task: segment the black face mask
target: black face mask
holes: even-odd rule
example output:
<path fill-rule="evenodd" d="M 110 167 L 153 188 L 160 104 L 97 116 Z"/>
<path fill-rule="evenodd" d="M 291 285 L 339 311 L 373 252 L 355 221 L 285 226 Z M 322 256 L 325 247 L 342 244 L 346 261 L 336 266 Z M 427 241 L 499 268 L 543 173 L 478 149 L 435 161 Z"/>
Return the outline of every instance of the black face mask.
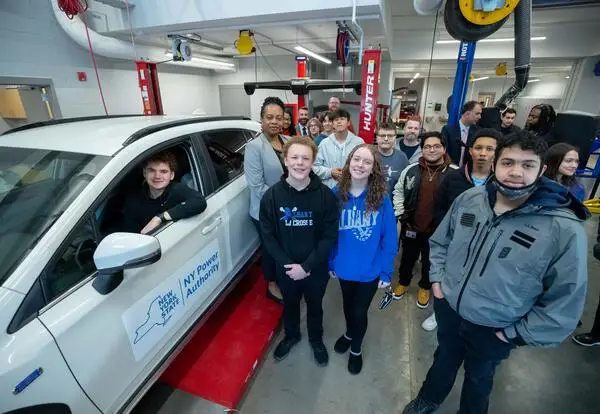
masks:
<path fill-rule="evenodd" d="M 523 198 L 532 194 L 536 190 L 541 174 L 541 172 L 532 184 L 522 187 L 513 187 L 507 186 L 503 184 L 498 181 L 495 175 L 493 177 L 493 182 L 498 192 L 499 192 L 505 197 L 510 200 L 517 200 Z"/>

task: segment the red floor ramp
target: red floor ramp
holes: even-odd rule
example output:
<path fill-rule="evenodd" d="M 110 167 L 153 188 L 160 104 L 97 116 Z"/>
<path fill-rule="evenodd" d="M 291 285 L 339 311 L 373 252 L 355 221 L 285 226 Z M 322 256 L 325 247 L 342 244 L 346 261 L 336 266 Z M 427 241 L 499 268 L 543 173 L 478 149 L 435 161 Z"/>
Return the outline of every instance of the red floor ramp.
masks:
<path fill-rule="evenodd" d="M 283 310 L 282 306 L 266 298 L 266 289 L 267 285 L 259 268 L 256 264 L 250 268 L 248 272 L 235 288 L 214 312 L 162 376 L 161 380 L 173 387 L 229 408 L 237 408 L 280 323 Z"/>

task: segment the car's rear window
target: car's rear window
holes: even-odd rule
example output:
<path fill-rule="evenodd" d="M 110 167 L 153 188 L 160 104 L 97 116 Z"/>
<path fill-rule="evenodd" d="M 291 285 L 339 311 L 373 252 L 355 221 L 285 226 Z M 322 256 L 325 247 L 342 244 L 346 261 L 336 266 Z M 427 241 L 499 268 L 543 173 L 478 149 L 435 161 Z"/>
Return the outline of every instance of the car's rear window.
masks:
<path fill-rule="evenodd" d="M 108 162 L 110 157 L 68 152 L 23 148 L 0 147 L 0 286 L 4 283 L 12 271 L 21 261 L 56 220 L 67 208 L 77 196 Z"/>

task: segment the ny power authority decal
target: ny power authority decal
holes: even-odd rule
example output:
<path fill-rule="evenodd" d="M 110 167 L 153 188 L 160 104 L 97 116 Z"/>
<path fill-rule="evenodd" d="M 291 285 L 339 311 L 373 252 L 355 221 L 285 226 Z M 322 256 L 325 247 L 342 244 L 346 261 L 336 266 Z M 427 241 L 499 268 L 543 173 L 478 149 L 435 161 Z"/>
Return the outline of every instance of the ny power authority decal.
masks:
<path fill-rule="evenodd" d="M 136 362 L 141 360 L 185 314 L 194 309 L 211 293 L 209 286 L 219 279 L 221 265 L 218 244 L 216 241 L 206 247 L 154 289 L 124 312 L 122 318 Z"/>

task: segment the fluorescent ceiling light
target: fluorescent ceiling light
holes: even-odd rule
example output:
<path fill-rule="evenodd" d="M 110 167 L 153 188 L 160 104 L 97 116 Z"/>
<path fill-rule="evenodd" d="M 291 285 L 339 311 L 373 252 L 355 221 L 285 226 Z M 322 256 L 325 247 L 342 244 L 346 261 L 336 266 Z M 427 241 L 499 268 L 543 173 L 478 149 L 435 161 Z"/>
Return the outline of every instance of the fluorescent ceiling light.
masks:
<path fill-rule="evenodd" d="M 414 78 L 410 80 L 409 83 L 410 84 L 412 84 L 414 82 Z"/>
<path fill-rule="evenodd" d="M 421 73 L 416 73 L 412 79 L 413 80 L 417 78 L 420 74 Z"/>
<path fill-rule="evenodd" d="M 570 79 L 570 76 L 565 76 L 565 79 Z"/>
<path fill-rule="evenodd" d="M 293 47 L 298 51 L 309 56 L 314 58 L 327 64 L 331 64 L 333 62 L 332 61 L 320 55 L 301 46 L 297 45 L 297 46 Z"/>
<path fill-rule="evenodd" d="M 528 83 L 539 82 L 542 80 L 540 79 L 532 79 L 528 81 Z"/>
<path fill-rule="evenodd" d="M 206 58 L 196 57 L 192 57 L 191 61 L 194 62 L 211 65 L 215 66 L 232 68 L 236 65 L 233 63 L 216 60 Z M 173 57 L 172 53 L 166 53 L 165 56 L 169 57 Z"/>
<path fill-rule="evenodd" d="M 510 42 L 514 42 L 515 38 L 487 38 L 485 39 L 480 40 L 476 43 L 493 43 Z M 451 39 L 453 40 L 440 40 L 436 41 L 436 44 L 459 44 L 460 42 L 461 41 L 457 40 Z M 538 37 L 532 37 L 531 40 L 533 41 L 537 41 L 546 40 L 546 36 L 540 36 Z"/>
<path fill-rule="evenodd" d="M 485 77 L 475 78 L 471 81 L 474 82 L 482 80 L 489 79 L 489 76 L 483 76 Z"/>

